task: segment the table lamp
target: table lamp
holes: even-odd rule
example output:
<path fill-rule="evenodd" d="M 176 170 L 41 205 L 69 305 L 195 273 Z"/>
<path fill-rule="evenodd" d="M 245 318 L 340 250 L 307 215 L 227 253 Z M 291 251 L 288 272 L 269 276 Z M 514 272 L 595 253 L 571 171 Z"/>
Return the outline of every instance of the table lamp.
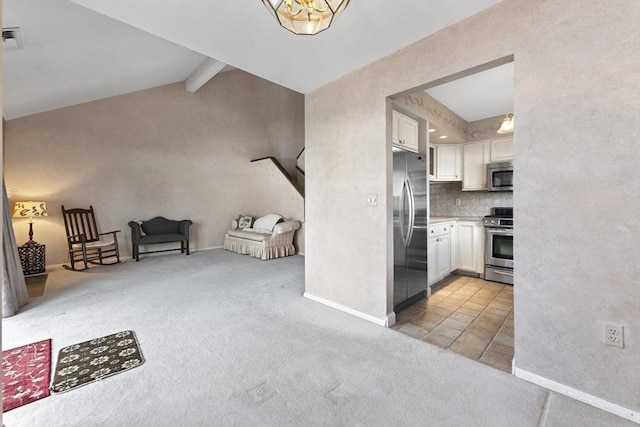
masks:
<path fill-rule="evenodd" d="M 44 217 L 48 216 L 45 202 L 37 202 L 29 201 L 27 202 L 16 202 L 13 214 L 13 218 L 29 218 L 29 241 L 24 244 L 27 245 L 38 245 L 33 239 L 33 217 Z"/>

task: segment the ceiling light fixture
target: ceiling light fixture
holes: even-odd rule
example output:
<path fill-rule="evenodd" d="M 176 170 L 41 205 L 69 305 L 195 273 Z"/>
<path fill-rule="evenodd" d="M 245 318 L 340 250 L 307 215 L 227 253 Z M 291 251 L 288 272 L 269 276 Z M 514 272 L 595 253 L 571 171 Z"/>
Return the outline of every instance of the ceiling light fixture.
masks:
<path fill-rule="evenodd" d="M 427 130 L 429 131 L 427 132 L 431 133 L 436 131 L 436 129 L 432 128 L 431 128 Z"/>
<path fill-rule="evenodd" d="M 296 34 L 305 35 L 314 35 L 328 28 L 336 18 L 349 4 L 350 0 L 262 0 L 263 3 L 282 27 Z"/>
<path fill-rule="evenodd" d="M 513 113 L 508 113 L 505 117 L 498 131 L 496 132 L 499 134 L 503 134 L 512 133 L 514 129 L 514 117 Z"/>
<path fill-rule="evenodd" d="M 442 139 L 446 139 L 447 137 L 447 135 L 443 135 L 438 138 Z"/>

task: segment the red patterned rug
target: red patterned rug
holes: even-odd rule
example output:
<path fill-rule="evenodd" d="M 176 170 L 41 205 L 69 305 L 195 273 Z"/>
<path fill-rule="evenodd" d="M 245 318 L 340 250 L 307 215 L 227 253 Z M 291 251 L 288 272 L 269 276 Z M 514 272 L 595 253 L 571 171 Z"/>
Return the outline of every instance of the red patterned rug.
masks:
<path fill-rule="evenodd" d="M 48 339 L 2 352 L 2 395 L 3 413 L 10 410 L 50 395 L 49 388 L 51 360 L 51 340 Z"/>

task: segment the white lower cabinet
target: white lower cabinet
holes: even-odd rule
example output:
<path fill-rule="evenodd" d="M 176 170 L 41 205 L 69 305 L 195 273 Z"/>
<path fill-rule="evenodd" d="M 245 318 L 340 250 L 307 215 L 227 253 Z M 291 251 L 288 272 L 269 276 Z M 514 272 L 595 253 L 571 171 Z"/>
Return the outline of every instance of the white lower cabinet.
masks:
<path fill-rule="evenodd" d="M 430 285 L 448 276 L 451 271 L 451 256 L 452 248 L 451 229 L 454 222 L 448 222 L 444 223 L 437 223 L 429 226 L 429 238 L 427 244 L 428 270 L 428 284 Z"/>
<path fill-rule="evenodd" d="M 457 250 L 458 242 L 458 234 L 457 230 L 458 230 L 457 222 L 451 222 L 450 225 L 450 242 L 451 240 L 450 248 L 450 270 L 451 272 L 457 269 L 459 261 L 458 260 L 458 248 Z"/>
<path fill-rule="evenodd" d="M 456 225 L 457 241 L 457 269 L 480 274 L 484 274 L 484 229 L 481 221 L 467 221 L 459 220 Z"/>
<path fill-rule="evenodd" d="M 483 221 L 479 220 L 461 220 L 435 223 L 429 226 L 429 236 L 427 244 L 428 270 L 428 282 L 429 286 L 449 276 L 452 271 L 459 270 L 484 275 L 484 232 Z"/>

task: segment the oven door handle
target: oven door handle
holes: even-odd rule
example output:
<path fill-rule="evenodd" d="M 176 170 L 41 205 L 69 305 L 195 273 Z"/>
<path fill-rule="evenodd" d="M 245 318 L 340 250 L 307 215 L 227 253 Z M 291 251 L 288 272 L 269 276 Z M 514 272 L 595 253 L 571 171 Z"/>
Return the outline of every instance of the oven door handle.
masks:
<path fill-rule="evenodd" d="M 492 228 L 489 228 L 485 227 L 485 230 L 493 234 L 509 234 L 513 235 L 513 229 Z"/>
<path fill-rule="evenodd" d="M 505 275 L 513 277 L 515 275 L 511 272 L 506 270 L 500 270 L 492 269 L 494 273 L 502 275 Z"/>

